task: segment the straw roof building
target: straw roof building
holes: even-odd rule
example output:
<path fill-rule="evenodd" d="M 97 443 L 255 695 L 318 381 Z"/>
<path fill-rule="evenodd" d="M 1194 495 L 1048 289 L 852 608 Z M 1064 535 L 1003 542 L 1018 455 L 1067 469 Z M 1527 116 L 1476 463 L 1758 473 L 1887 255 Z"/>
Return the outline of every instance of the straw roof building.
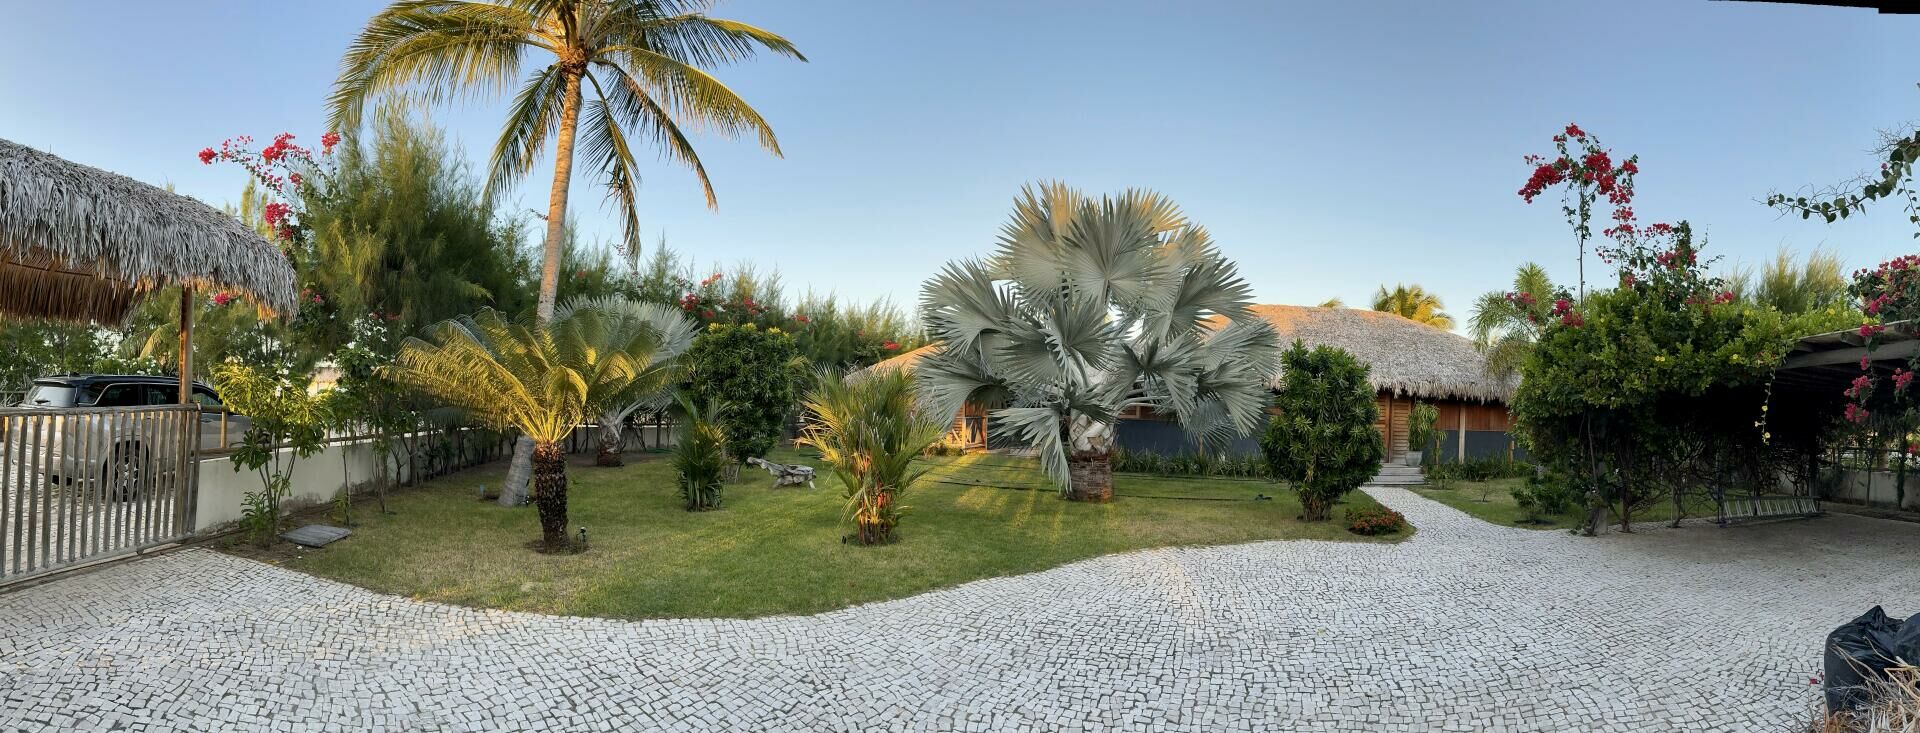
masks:
<path fill-rule="evenodd" d="M 121 176 L 0 139 L 0 312 L 72 322 L 118 323 L 144 294 L 172 283 L 235 290 L 274 312 L 291 312 L 295 306 L 294 271 L 279 249 L 233 217 L 193 199 Z"/>
<path fill-rule="evenodd" d="M 195 288 L 234 291 L 271 312 L 292 313 L 296 302 L 294 269 L 278 248 L 234 218 L 193 199 L 0 138 L 0 315 L 77 323 L 118 324 L 145 294 L 175 284 L 186 286 L 182 315 Z M 182 349 L 182 402 L 191 373 L 190 355 Z M 182 344 L 189 343 L 190 322 L 183 321 Z"/>
<path fill-rule="evenodd" d="M 1403 458 L 1408 451 L 1408 419 L 1416 402 L 1433 403 L 1440 412 L 1437 427 L 1445 433 L 1440 450 L 1444 459 L 1506 457 L 1513 451 L 1506 405 L 1518 383 L 1486 375 L 1484 357 L 1468 338 L 1389 313 L 1355 309 L 1281 305 L 1255 305 L 1251 313 L 1272 323 L 1284 344 L 1297 339 L 1310 347 L 1323 345 L 1342 348 L 1368 367 L 1381 416 L 1378 426 L 1388 444 L 1389 460 Z M 1118 438 L 1127 449 L 1177 453 L 1188 449 L 1184 432 L 1150 412 L 1133 412 L 1121 423 Z M 940 347 L 936 344 L 905 353 L 869 367 L 874 370 L 908 368 Z M 984 441 L 987 410 L 970 404 L 960 421 L 977 420 Z M 1253 450 L 1253 441 L 1241 441 L 1236 450 Z"/>

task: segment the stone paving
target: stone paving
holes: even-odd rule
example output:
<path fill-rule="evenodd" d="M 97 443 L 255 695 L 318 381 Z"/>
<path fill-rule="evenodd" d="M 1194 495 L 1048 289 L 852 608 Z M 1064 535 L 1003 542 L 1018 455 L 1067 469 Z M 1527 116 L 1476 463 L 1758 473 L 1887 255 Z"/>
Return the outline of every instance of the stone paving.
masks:
<path fill-rule="evenodd" d="M 1726 529 L 1698 527 L 1591 538 L 1497 527 L 1397 488 L 1369 488 L 1421 528 L 1398 546 L 1300 541 L 1133 552 L 810 617 L 630 622 L 479 610 L 410 601 L 206 551 L 185 550 L 0 596 L 0 730 L 303 730 L 1243 731 L 1290 730 L 1485 731 L 1785 731 L 1807 719 L 1825 631 L 1878 603 L 1899 615 L 1920 611 L 1920 526 L 1846 516 Z"/>

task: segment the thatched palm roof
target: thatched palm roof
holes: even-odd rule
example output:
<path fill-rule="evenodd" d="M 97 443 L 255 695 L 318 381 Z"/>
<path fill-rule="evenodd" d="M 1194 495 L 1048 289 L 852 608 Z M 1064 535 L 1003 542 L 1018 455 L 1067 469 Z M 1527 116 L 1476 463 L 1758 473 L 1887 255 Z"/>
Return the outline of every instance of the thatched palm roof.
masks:
<path fill-rule="evenodd" d="M 909 369 L 920 360 L 937 352 L 939 344 L 929 344 L 881 361 L 858 371 L 858 373 L 880 373 L 903 368 Z"/>
<path fill-rule="evenodd" d="M 295 307 L 295 272 L 279 249 L 234 218 L 193 199 L 0 138 L 0 314 L 75 322 L 119 323 L 144 293 L 173 283 L 237 291 L 272 311 L 289 314 Z"/>
<path fill-rule="evenodd" d="M 1273 324 L 1284 345 L 1298 339 L 1310 347 L 1324 345 L 1342 348 L 1370 367 L 1370 381 L 1378 391 L 1425 399 L 1463 399 L 1504 402 L 1510 398 L 1517 383 L 1511 380 L 1498 380 L 1486 375 L 1484 357 L 1468 338 L 1390 313 L 1356 309 L 1281 305 L 1255 305 L 1251 312 Z"/>
<path fill-rule="evenodd" d="M 1510 398 L 1517 382 L 1496 380 L 1485 373 L 1483 356 L 1468 338 L 1389 313 L 1355 309 L 1278 305 L 1254 305 L 1250 312 L 1274 325 L 1284 345 L 1298 338 L 1310 347 L 1322 344 L 1342 348 L 1370 367 L 1370 379 L 1376 390 L 1423 399 L 1456 399 L 1504 402 Z M 873 371 L 909 368 L 939 348 L 936 343 L 887 359 L 867 368 Z"/>

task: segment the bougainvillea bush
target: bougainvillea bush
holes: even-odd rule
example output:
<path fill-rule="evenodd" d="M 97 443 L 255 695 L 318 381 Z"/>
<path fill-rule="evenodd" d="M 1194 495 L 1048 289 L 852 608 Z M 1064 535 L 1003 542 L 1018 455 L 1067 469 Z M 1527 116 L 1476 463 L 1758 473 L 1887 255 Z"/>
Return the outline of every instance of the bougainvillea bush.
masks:
<path fill-rule="evenodd" d="M 723 403 L 720 420 L 725 427 L 728 453 L 735 462 L 766 455 L 780 438 L 786 420 L 796 407 L 796 371 L 804 368 L 792 336 L 778 328 L 760 328 L 753 324 L 711 323 L 696 339 L 684 358 L 691 367 L 686 389 L 701 403 Z"/>
<path fill-rule="evenodd" d="M 1632 208 L 1631 176 L 1638 173 L 1637 158 L 1615 166 L 1591 135 L 1573 125 L 1557 140 L 1562 154 L 1551 163 L 1532 158 L 1538 167 L 1519 195 L 1529 201 L 1550 186 L 1569 185 L 1568 220 L 1583 243 L 1594 197 L 1603 197 L 1615 207 L 1595 253 L 1615 270 L 1614 287 L 1573 299 L 1560 297 L 1551 305 L 1537 345 L 1525 362 L 1512 408 L 1530 453 L 1579 492 L 1590 510 L 1587 530 L 1596 531 L 1609 508 L 1627 529 L 1634 512 L 1668 498 L 1679 508 L 1684 493 L 1697 491 L 1717 496 L 1731 486 L 1763 485 L 1776 475 L 1775 429 L 1793 429 L 1797 439 L 1824 426 L 1819 420 L 1775 421 L 1769 416 L 1772 374 L 1798 336 L 1839 328 L 1851 316 L 1837 309 L 1790 316 L 1739 300 L 1723 279 L 1708 274 L 1712 259 L 1700 256 L 1705 244 L 1687 223 L 1642 223 Z"/>

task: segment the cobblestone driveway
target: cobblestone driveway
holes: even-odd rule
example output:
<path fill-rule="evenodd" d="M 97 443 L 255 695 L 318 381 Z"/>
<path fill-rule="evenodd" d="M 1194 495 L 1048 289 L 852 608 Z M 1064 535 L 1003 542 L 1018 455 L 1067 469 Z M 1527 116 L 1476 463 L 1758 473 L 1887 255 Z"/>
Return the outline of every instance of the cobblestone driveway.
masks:
<path fill-rule="evenodd" d="M 0 730 L 856 730 L 1681 730 L 1780 731 L 1807 715 L 1824 632 L 1878 602 L 1896 614 L 1920 611 L 1920 527 L 1845 516 L 1726 530 L 1704 527 L 1592 539 L 1495 527 L 1399 489 L 1368 489 L 1421 527 L 1417 537 L 1398 546 L 1297 542 L 1135 552 L 813 617 L 629 622 L 484 611 L 412 602 L 205 551 L 179 552 L 0 596 Z"/>

